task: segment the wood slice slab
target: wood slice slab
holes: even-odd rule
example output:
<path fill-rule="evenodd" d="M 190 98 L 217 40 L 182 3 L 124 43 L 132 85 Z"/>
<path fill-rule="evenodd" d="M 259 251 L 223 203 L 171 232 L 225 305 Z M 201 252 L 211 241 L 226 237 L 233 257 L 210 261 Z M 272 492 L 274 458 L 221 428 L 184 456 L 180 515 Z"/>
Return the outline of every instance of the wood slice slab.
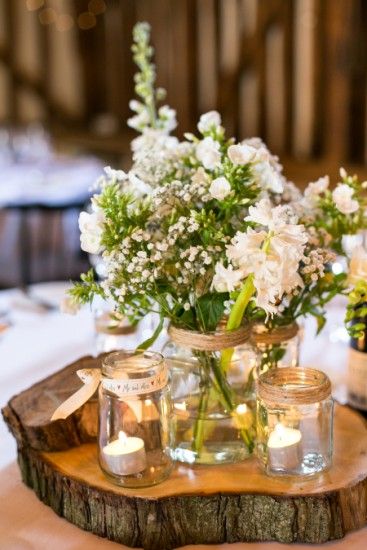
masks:
<path fill-rule="evenodd" d="M 363 418 L 346 407 L 337 406 L 335 417 L 335 450 L 333 466 L 327 473 L 311 478 L 297 478 L 267 477 L 260 470 L 254 458 L 240 464 L 211 467 L 178 465 L 169 479 L 154 487 L 135 490 L 121 488 L 110 483 L 98 468 L 96 444 L 87 444 L 62 452 L 44 453 L 22 446 L 17 453 L 24 482 L 33 489 L 41 500 L 53 508 L 55 512 L 79 527 L 128 546 L 148 549 L 166 550 L 189 544 L 216 544 L 226 542 L 267 541 L 319 543 L 342 537 L 350 530 L 361 528 L 367 523 L 367 429 Z"/>
<path fill-rule="evenodd" d="M 65 368 L 12 398 L 2 412 L 4 419 L 15 438 L 19 447 L 28 446 L 41 451 L 52 451 L 65 450 L 83 443 L 95 440 L 97 434 L 98 418 L 98 407 L 97 399 L 93 398 L 66 419 L 54 422 L 50 421 L 52 414 L 59 405 L 83 385 L 76 374 L 77 369 L 92 368 L 100 368 L 104 354 L 97 357 L 86 356 L 67 366 Z"/>

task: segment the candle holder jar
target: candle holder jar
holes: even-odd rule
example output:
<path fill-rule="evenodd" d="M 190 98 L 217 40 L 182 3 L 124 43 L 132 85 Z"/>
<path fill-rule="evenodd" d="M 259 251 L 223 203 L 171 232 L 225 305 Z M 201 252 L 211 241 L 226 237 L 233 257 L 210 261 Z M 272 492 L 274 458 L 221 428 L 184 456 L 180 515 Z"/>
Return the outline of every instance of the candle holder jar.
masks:
<path fill-rule="evenodd" d="M 171 450 L 173 433 L 172 422 L 172 411 L 167 370 L 161 354 L 142 350 L 122 351 L 109 354 L 102 362 L 102 381 L 99 388 L 99 462 L 104 473 L 114 483 L 127 487 L 143 487 L 157 484 L 167 478 L 172 468 Z"/>
<path fill-rule="evenodd" d="M 329 378 L 323 373 L 315 369 L 297 367 L 271 370 L 261 376 L 257 383 L 258 396 L 257 401 L 257 455 L 266 473 L 270 475 L 284 475 L 307 476 L 321 472 L 329 468 L 332 462 L 333 434 L 333 401 L 331 395 L 331 384 Z"/>
<path fill-rule="evenodd" d="M 122 349 L 126 343 L 126 336 L 136 332 L 136 326 L 131 325 L 127 318 L 117 318 L 115 313 L 113 311 L 100 308 L 96 310 L 94 314 L 95 338 L 95 344 L 96 354 L 104 353 Z"/>
<path fill-rule="evenodd" d="M 300 329 L 296 322 L 289 325 L 276 327 L 270 330 L 265 327 L 265 325 L 255 324 L 252 328 L 250 341 L 256 356 L 255 362 L 256 364 L 256 378 L 262 374 L 273 368 L 282 367 L 294 367 L 298 365 L 299 361 Z"/>

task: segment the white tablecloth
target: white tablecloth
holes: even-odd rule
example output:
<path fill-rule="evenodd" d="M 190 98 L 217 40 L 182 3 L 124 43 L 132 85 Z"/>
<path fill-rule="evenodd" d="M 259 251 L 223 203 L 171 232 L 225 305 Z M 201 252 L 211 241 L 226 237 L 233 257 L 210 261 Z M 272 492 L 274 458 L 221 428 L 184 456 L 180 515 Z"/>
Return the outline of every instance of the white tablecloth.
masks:
<path fill-rule="evenodd" d="M 0 207 L 27 206 L 34 204 L 39 204 L 51 207 L 59 207 L 85 202 L 91 194 L 90 189 L 102 172 L 102 165 L 100 161 L 92 157 L 82 157 L 78 158 L 68 157 L 51 157 L 45 161 L 39 162 L 25 162 L 3 165 L 0 171 Z"/>
<path fill-rule="evenodd" d="M 29 306 L 28 310 L 19 291 L 13 290 L 0 293 L 0 313 L 10 307 L 13 326 L 0 337 L 0 406 L 5 405 L 9 398 L 81 356 L 94 351 L 94 337 L 91 311 L 87 308 L 74 317 L 64 315 L 56 311 L 48 313 L 39 313 Z M 82 531 L 56 516 L 53 511 L 38 501 L 35 495 L 21 483 L 15 460 L 16 452 L 15 443 L 2 420 L 0 426 L 0 477 L 0 550 L 7 550 L 97 550 L 122 549 L 123 547 Z M 312 322 L 307 322 L 300 361 L 304 365 L 315 366 L 328 372 L 334 383 L 334 395 L 343 401 L 345 394 L 346 345 L 344 332 L 341 328 L 343 313 L 340 303 L 336 302 L 329 310 L 329 323 L 322 335 L 315 339 Z M 286 545 L 274 543 L 235 544 L 231 545 L 185 547 L 195 550 L 229 549 L 234 550 L 301 550 L 309 549 L 362 550 L 367 549 L 367 529 L 347 535 L 345 539 L 323 545 Z M 54 284 L 37 286 L 38 295 L 58 301 L 66 285 Z M 133 346 L 134 337 L 128 336 L 126 347 Z"/>

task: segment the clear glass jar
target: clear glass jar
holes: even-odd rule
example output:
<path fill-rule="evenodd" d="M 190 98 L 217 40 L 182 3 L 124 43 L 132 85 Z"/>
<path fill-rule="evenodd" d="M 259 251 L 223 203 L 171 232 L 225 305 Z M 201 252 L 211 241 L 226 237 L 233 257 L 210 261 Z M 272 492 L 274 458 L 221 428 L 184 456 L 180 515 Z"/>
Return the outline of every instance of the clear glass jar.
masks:
<path fill-rule="evenodd" d="M 250 367 L 244 360 L 241 344 L 249 338 L 249 330 L 245 328 L 233 331 L 234 335 L 224 334 L 228 338 L 226 348 L 214 349 L 222 339 L 224 331 L 204 334 L 170 327 L 169 332 L 171 339 L 165 346 L 163 352 L 170 371 L 172 394 L 176 425 L 173 455 L 175 459 L 182 462 L 204 464 L 217 464 L 237 462 L 248 458 L 253 450 L 255 433 L 255 398 L 253 393 L 247 391 L 247 384 Z M 226 354 L 230 362 L 225 366 L 223 359 Z M 202 338 L 206 339 L 203 344 Z"/>
<path fill-rule="evenodd" d="M 173 435 L 172 410 L 166 365 L 161 354 L 140 350 L 133 351 L 121 351 L 109 354 L 102 362 L 102 381 L 99 387 L 99 462 L 104 473 L 113 482 L 126 487 L 143 487 L 157 484 L 167 478 L 172 468 L 171 448 Z"/>
<path fill-rule="evenodd" d="M 299 362 L 300 334 L 299 326 L 295 323 L 289 325 L 276 327 L 270 331 L 263 324 L 255 324 L 252 328 L 250 341 L 255 357 L 256 374 L 254 376 L 255 380 L 262 374 L 273 368 L 298 366 Z"/>
<path fill-rule="evenodd" d="M 315 369 L 297 367 L 271 370 L 261 376 L 257 384 L 258 393 L 257 402 L 257 455 L 266 473 L 270 475 L 283 475 L 306 476 L 321 472 L 329 468 L 332 462 L 333 438 L 333 400 L 331 396 L 331 384 L 329 378 L 323 373 Z"/>
<path fill-rule="evenodd" d="M 95 348 L 96 354 L 104 353 L 123 349 L 126 344 L 126 336 L 136 332 L 136 326 L 134 326 L 125 318 L 118 318 L 114 312 L 109 309 L 99 308 L 94 311 L 95 341 Z"/>

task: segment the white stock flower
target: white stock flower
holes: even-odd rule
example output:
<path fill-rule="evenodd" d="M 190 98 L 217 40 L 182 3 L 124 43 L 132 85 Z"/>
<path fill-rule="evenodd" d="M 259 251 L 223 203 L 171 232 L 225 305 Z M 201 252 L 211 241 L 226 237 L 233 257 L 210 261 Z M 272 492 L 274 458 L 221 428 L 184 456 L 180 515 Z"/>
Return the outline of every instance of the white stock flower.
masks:
<path fill-rule="evenodd" d="M 349 185 L 342 183 L 344 184 L 338 184 L 336 188 L 333 190 L 332 195 L 333 200 L 338 210 L 342 213 L 347 215 L 355 212 L 359 209 L 359 204 L 357 200 L 353 199 L 354 191 Z"/>
<path fill-rule="evenodd" d="M 146 125 L 147 126 L 150 122 L 150 117 L 149 113 L 146 109 L 142 109 L 140 112 L 132 117 L 130 117 L 127 121 L 128 126 L 138 131 L 142 131 Z"/>
<path fill-rule="evenodd" d="M 97 254 L 102 251 L 101 238 L 103 233 L 104 215 L 102 211 L 97 209 L 97 210 L 91 213 L 81 212 L 79 216 L 79 226 L 81 233 L 80 238 L 82 251 L 83 250 L 88 253 Z"/>
<path fill-rule="evenodd" d="M 280 172 L 275 169 L 269 161 L 266 160 L 261 162 L 254 164 L 253 169 L 253 173 L 257 181 L 261 188 L 265 189 L 278 194 L 283 192 L 284 188 L 284 178 Z"/>
<path fill-rule="evenodd" d="M 258 160 L 258 150 L 254 147 L 250 145 L 246 144 L 234 144 L 229 147 L 227 153 L 229 158 L 234 165 L 244 165 L 254 161 Z"/>
<path fill-rule="evenodd" d="M 208 112 L 201 115 L 200 118 L 198 125 L 198 130 L 203 134 L 206 132 L 210 131 L 211 129 L 216 128 L 221 125 L 221 117 L 220 115 L 217 111 L 213 110 Z"/>
<path fill-rule="evenodd" d="M 66 314 L 75 315 L 80 309 L 80 304 L 76 301 L 74 297 L 66 295 L 61 301 L 60 304 L 60 310 L 61 312 Z"/>
<path fill-rule="evenodd" d="M 213 198 L 221 201 L 222 200 L 231 192 L 231 187 L 229 181 L 224 177 L 220 177 L 213 180 L 209 188 L 209 192 L 210 194 Z"/>
<path fill-rule="evenodd" d="M 233 262 L 233 264 L 241 267 L 247 275 L 255 270 L 259 263 L 263 261 L 264 257 L 264 253 L 261 249 L 263 243 L 267 235 L 267 234 L 264 230 L 256 231 L 252 228 L 248 228 L 247 232 L 238 232 L 232 240 L 232 244 L 227 247 L 227 256 L 229 260 Z"/>
<path fill-rule="evenodd" d="M 176 111 L 168 106 L 169 105 L 164 105 L 159 108 L 158 113 L 159 116 L 163 125 L 163 130 L 168 134 L 173 130 L 176 128 L 177 124 L 176 115 Z"/>
<path fill-rule="evenodd" d="M 127 174 L 122 170 L 116 170 L 109 166 L 105 166 L 107 167 L 104 167 L 104 171 L 109 179 L 113 180 L 122 181 L 126 179 L 127 178 Z"/>
<path fill-rule="evenodd" d="M 215 267 L 215 272 L 212 283 L 212 288 L 218 292 L 231 292 L 235 290 L 239 285 L 243 277 L 243 272 L 240 270 L 234 270 L 233 266 L 229 265 L 226 269 L 221 262 L 218 262 Z"/>
<path fill-rule="evenodd" d="M 277 309 L 276 305 L 283 295 L 289 293 L 297 287 L 303 287 L 303 282 L 299 272 L 300 262 L 303 256 L 305 246 L 308 236 L 303 226 L 295 223 L 297 219 L 291 207 L 284 205 L 272 208 L 269 199 L 263 199 L 255 206 L 250 207 L 246 221 L 251 221 L 267 228 L 267 232 L 260 228 L 256 230 L 248 228 L 246 232 L 238 232 L 232 240 L 232 244 L 227 247 L 227 258 L 243 272 L 245 276 L 253 274 L 256 291 L 256 303 L 270 315 L 276 313 Z"/>
<path fill-rule="evenodd" d="M 321 194 L 327 190 L 329 186 L 329 176 L 325 176 L 318 179 L 317 181 L 309 183 L 304 192 L 304 205 L 309 208 L 313 208 L 316 204 Z"/>
<path fill-rule="evenodd" d="M 215 140 L 211 137 L 206 137 L 196 145 L 196 154 L 197 158 L 203 165 L 206 169 L 211 170 L 215 169 L 216 167 L 220 166 L 221 157 L 220 148 L 220 144 Z"/>

